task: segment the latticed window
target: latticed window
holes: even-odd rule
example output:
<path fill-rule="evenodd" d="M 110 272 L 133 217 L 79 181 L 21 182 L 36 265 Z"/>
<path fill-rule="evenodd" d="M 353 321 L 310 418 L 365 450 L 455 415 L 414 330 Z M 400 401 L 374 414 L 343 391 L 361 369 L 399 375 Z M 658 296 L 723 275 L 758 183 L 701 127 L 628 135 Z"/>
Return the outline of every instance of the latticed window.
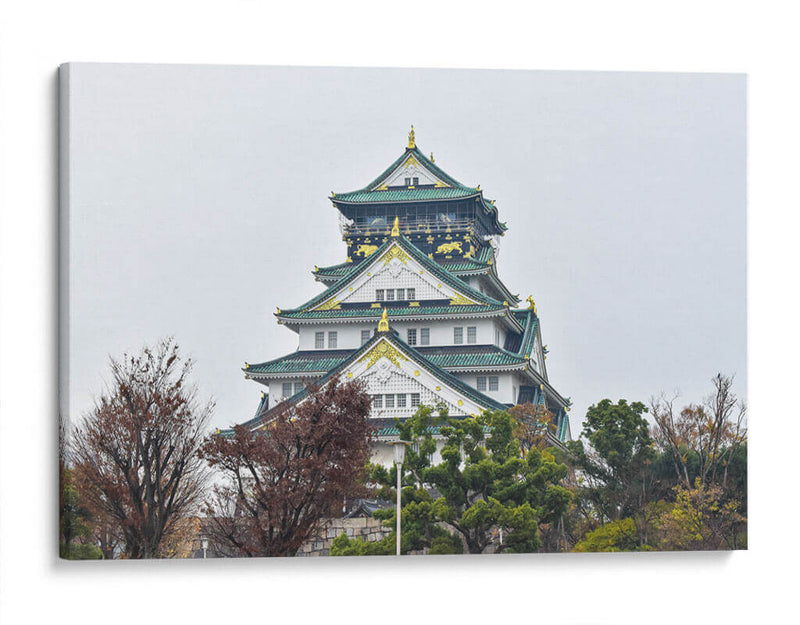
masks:
<path fill-rule="evenodd" d="M 489 376 L 488 380 L 489 388 L 490 391 L 497 391 L 499 387 L 499 383 L 498 378 L 497 376 Z"/>
<path fill-rule="evenodd" d="M 409 288 L 407 289 L 406 290 L 406 295 L 408 300 L 414 300 L 415 298 L 415 288 Z"/>
<path fill-rule="evenodd" d="M 395 395 L 393 394 L 389 394 L 385 395 L 385 407 L 388 408 L 394 408 L 395 406 Z"/>
<path fill-rule="evenodd" d="M 467 327 L 467 342 L 472 344 L 476 343 L 477 331 L 476 326 Z"/>
<path fill-rule="evenodd" d="M 318 349 L 323 349 L 324 347 L 324 332 L 315 332 L 315 348 Z"/>
<path fill-rule="evenodd" d="M 404 300 L 405 298 L 405 289 L 397 289 L 396 292 L 396 299 L 399 300 Z"/>
<path fill-rule="evenodd" d="M 417 177 L 413 177 L 412 180 L 413 185 L 416 186 L 419 184 L 419 178 Z"/>
<path fill-rule="evenodd" d="M 301 382 L 295 382 L 293 387 L 294 393 L 295 395 L 303 390 L 303 383 Z"/>
<path fill-rule="evenodd" d="M 463 344 L 463 327 L 454 327 L 454 344 Z"/>
<path fill-rule="evenodd" d="M 420 404 L 420 394 L 418 393 L 412 393 L 411 396 L 411 407 L 418 407 Z"/>
<path fill-rule="evenodd" d="M 386 292 L 386 299 L 387 301 L 391 301 L 395 299 L 394 295 L 395 295 L 394 289 L 387 289 Z"/>
<path fill-rule="evenodd" d="M 337 331 L 328 331 L 328 348 L 336 348 L 338 343 L 338 335 Z"/>
<path fill-rule="evenodd" d="M 382 289 L 376 289 L 376 293 L 375 298 L 376 301 L 383 301 L 384 299 L 384 290 Z"/>
<path fill-rule="evenodd" d="M 420 345 L 430 345 L 430 328 L 421 328 L 420 331 Z"/>
<path fill-rule="evenodd" d="M 479 377 L 477 377 L 477 390 L 480 391 L 486 391 L 487 389 L 487 378 L 483 376 Z"/>
<path fill-rule="evenodd" d="M 283 397 L 288 397 L 292 396 L 292 392 L 293 386 L 291 382 L 284 382 L 282 385 L 282 393 Z"/>
<path fill-rule="evenodd" d="M 405 408 L 407 404 L 405 399 L 407 399 L 406 394 L 397 394 L 396 397 L 397 408 Z"/>
<path fill-rule="evenodd" d="M 417 330 L 415 329 L 408 329 L 407 332 L 407 343 L 410 345 L 416 345 L 417 343 Z"/>
<path fill-rule="evenodd" d="M 374 395 L 373 398 L 372 407 L 374 408 L 381 409 L 383 406 L 383 399 L 382 395 Z"/>
<path fill-rule="evenodd" d="M 361 333 L 361 343 L 362 345 L 366 343 L 370 340 L 370 330 L 362 330 Z"/>

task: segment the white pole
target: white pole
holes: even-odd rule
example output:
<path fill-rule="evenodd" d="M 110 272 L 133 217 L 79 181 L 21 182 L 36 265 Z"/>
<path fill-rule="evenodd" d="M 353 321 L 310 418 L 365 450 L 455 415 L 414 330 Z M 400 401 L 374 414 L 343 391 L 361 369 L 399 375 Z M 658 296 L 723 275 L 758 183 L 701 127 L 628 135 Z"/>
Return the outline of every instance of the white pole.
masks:
<path fill-rule="evenodd" d="M 396 520 L 396 555 L 401 556 L 401 483 L 402 463 L 396 464 L 397 478 L 397 497 Z"/>

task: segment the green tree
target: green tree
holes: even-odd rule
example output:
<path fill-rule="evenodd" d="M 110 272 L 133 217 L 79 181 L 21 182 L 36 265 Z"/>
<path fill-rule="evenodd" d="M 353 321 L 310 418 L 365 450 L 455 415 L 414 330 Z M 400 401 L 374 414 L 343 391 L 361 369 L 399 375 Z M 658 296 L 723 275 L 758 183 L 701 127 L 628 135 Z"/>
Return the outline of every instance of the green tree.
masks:
<path fill-rule="evenodd" d="M 676 487 L 676 500 L 674 505 L 661 516 L 661 537 L 660 548 L 667 550 L 713 550 L 746 548 L 746 518 L 739 512 L 740 506 L 738 501 L 725 497 L 721 486 L 703 484 L 702 477 L 697 477 L 693 488 L 687 489 L 680 485 Z"/>
<path fill-rule="evenodd" d="M 604 399 L 596 405 L 589 407 L 581 436 L 589 443 L 589 448 L 580 440 L 571 442 L 568 446 L 572 459 L 584 482 L 584 486 L 580 488 L 580 495 L 588 500 L 590 504 L 586 509 L 594 513 L 600 523 L 610 520 L 617 521 L 633 515 L 645 505 L 650 498 L 648 491 L 652 486 L 652 476 L 648 468 L 655 456 L 647 422 L 642 416 L 648 409 L 640 402 L 629 403 L 622 398 L 615 404 L 609 399 Z"/>
<path fill-rule="evenodd" d="M 610 522 L 588 533 L 585 538 L 576 544 L 573 551 L 578 552 L 605 552 L 636 551 L 641 549 L 636 525 L 633 519 L 629 517 L 621 520 Z"/>

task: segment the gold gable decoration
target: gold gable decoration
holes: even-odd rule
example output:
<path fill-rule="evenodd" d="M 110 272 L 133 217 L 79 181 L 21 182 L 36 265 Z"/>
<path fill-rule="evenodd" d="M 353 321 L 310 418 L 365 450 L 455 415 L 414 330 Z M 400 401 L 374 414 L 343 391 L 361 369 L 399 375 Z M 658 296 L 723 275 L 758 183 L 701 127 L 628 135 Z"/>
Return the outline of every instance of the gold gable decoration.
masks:
<path fill-rule="evenodd" d="M 394 245 L 389 249 L 383 257 L 383 266 L 386 266 L 392 260 L 396 258 L 401 261 L 405 265 L 409 264 L 407 262 L 410 258 L 403 249 L 396 245 Z"/>
<path fill-rule="evenodd" d="M 378 343 L 366 354 L 359 359 L 358 363 L 368 360 L 367 366 L 367 370 L 382 358 L 386 358 L 397 367 L 400 368 L 400 360 L 409 361 L 406 357 L 390 343 L 384 340 Z"/>
<path fill-rule="evenodd" d="M 412 123 L 411 128 L 411 129 L 408 135 L 408 148 L 412 149 L 416 147 L 415 142 L 415 133 L 413 124 Z"/>

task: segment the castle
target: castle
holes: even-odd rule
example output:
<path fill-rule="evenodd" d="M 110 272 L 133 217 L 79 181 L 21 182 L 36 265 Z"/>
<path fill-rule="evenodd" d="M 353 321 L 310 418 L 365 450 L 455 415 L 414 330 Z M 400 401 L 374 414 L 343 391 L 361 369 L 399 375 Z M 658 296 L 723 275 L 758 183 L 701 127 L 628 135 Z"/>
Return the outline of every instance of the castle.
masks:
<path fill-rule="evenodd" d="M 543 406 L 553 415 L 548 436 L 554 444 L 570 439 L 569 402 L 549 383 L 545 361 L 547 352 L 542 342 L 540 322 L 531 296 L 523 307 L 500 279 L 497 268 L 498 240 L 508 228 L 498 217 L 498 209 L 480 188 L 459 183 L 419 150 L 412 125 L 407 147 L 393 163 L 364 188 L 346 193 L 332 193 L 330 200 L 340 214 L 341 233 L 348 249 L 345 263 L 314 268 L 313 276 L 326 287 L 319 295 L 292 309 L 277 309 L 277 322 L 299 335 L 297 352 L 243 368 L 246 377 L 266 386 L 254 418 L 243 425 L 254 430 L 264 426 L 285 402 L 301 403 L 308 393 L 303 382 L 321 383 L 337 374 L 344 380 L 363 379 L 373 399 L 371 417 L 375 424 L 374 460 L 389 465 L 392 455 L 389 444 L 399 436 L 393 420 L 411 417 L 419 405 L 445 404 L 451 417 L 465 416 L 525 403 Z"/>

